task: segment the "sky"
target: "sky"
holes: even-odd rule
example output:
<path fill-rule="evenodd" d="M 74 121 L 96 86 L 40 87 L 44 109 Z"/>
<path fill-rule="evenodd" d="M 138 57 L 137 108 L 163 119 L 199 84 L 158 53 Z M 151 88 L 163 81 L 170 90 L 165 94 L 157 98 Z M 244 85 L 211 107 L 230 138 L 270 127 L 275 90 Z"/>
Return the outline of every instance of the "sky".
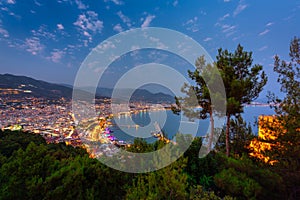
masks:
<path fill-rule="evenodd" d="M 274 55 L 278 54 L 282 59 L 288 60 L 288 54 L 290 41 L 295 36 L 300 37 L 300 0 L 278 0 L 164 0 L 159 1 L 149 0 L 27 0 L 0 0 L 0 74 L 8 73 L 29 76 L 41 80 L 57 83 L 73 84 L 77 72 L 81 64 L 93 48 L 108 38 L 121 32 L 136 28 L 155 27 L 160 27 L 178 31 L 192 38 L 202 45 L 214 60 L 220 47 L 233 51 L 239 43 L 248 51 L 253 51 L 254 64 L 261 64 L 269 77 L 269 82 L 264 91 L 279 91 L 279 86 L 276 82 L 276 75 L 272 72 Z M 120 77 L 118 67 L 111 67 L 110 76 L 115 78 Z M 122 61 L 117 64 L 122 69 Z M 130 62 L 126 62 L 127 68 Z"/>

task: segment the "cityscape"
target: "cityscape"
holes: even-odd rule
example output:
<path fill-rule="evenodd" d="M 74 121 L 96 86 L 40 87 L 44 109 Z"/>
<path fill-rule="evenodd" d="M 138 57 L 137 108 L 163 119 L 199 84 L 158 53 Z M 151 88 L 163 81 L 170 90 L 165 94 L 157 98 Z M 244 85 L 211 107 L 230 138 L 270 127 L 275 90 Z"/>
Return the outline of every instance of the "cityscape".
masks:
<path fill-rule="evenodd" d="M 250 199 L 295 200 L 300 198 L 300 26 L 300 0 L 287 1 L 213 0 L 192 1 L 172 0 L 161 1 L 121 0 L 99 0 L 95 1 L 73 0 L 1 0 L 0 8 L 0 200 L 36 199 L 47 200 L 52 199 L 165 200 L 246 200 Z"/>

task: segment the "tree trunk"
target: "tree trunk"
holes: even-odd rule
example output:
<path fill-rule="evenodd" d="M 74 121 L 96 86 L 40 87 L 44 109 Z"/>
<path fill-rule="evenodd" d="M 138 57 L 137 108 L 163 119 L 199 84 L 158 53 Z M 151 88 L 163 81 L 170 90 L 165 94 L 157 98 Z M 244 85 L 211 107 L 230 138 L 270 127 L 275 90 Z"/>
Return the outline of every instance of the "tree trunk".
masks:
<path fill-rule="evenodd" d="M 230 154 L 230 148 L 229 144 L 230 146 L 229 142 L 230 138 L 229 137 L 230 121 L 230 116 L 231 115 L 227 114 L 227 118 L 226 129 L 226 154 L 228 158 Z"/>
<path fill-rule="evenodd" d="M 210 110 L 210 122 L 211 128 L 209 136 L 208 147 L 208 153 L 210 152 L 212 148 L 212 144 L 214 136 L 214 120 L 212 110 Z"/>

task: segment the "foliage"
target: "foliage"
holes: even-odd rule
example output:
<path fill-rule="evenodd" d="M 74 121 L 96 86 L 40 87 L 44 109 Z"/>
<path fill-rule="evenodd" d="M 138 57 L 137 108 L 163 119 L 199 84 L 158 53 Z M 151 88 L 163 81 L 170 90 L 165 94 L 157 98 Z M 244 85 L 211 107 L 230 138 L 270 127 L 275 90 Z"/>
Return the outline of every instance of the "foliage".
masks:
<path fill-rule="evenodd" d="M 45 140 L 39 135 L 35 134 L 27 133 L 25 133 L 21 131 L 1 131 L 0 129 L 0 148 L 1 152 L 4 156 L 9 157 L 11 156 L 13 152 L 21 148 L 24 150 L 30 142 L 33 142 L 37 144 L 46 144 Z"/>
<path fill-rule="evenodd" d="M 126 196 L 126 199 L 153 199 L 157 200 L 162 199 L 187 199 L 188 196 L 187 191 L 187 174 L 183 173 L 183 170 L 186 164 L 187 160 L 185 159 L 180 159 L 167 167 L 157 171 L 143 175 L 139 176 L 135 182 L 132 188 L 130 188 Z"/>
<path fill-rule="evenodd" d="M 218 51 L 217 60 L 217 66 L 220 71 L 224 84 L 226 93 L 227 103 L 227 109 L 226 113 L 227 117 L 226 130 L 226 153 L 229 157 L 230 150 L 229 146 L 230 140 L 230 117 L 243 112 L 243 104 L 249 103 L 257 98 L 262 90 L 264 86 L 267 82 L 267 77 L 264 72 L 262 66 L 257 64 L 253 64 L 252 52 L 244 51 L 243 47 L 239 44 L 233 54 L 227 51 L 229 50 L 223 50 L 221 47 Z"/>
<path fill-rule="evenodd" d="M 282 191 L 282 185 L 283 183 L 281 177 L 267 169 L 258 166 L 246 156 L 244 155 L 239 159 L 229 158 L 223 164 L 221 172 L 215 175 L 214 178 L 215 184 L 226 194 L 243 199 L 264 199 L 268 198 L 275 199 L 280 199 L 280 191 Z"/>
<path fill-rule="evenodd" d="M 208 200 L 206 199 L 213 200 L 222 200 L 220 199 L 227 200 L 232 200 L 233 198 L 229 196 L 226 196 L 223 198 L 218 197 L 213 191 L 208 192 L 203 190 L 203 189 L 200 185 L 196 185 L 198 186 L 193 187 L 190 191 L 189 199 L 192 200 Z"/>
<path fill-rule="evenodd" d="M 299 158 L 300 152 L 300 38 L 294 37 L 290 44 L 290 61 L 281 60 L 277 54 L 275 57 L 274 70 L 278 75 L 277 82 L 281 84 L 281 90 L 286 96 L 282 99 L 278 99 L 273 93 L 269 97 L 271 102 L 276 104 L 274 106 L 276 114 L 277 120 L 280 125 L 275 129 L 271 127 L 266 127 L 273 131 L 278 137 L 269 143 L 275 144 L 270 151 L 266 151 L 265 154 L 271 158 L 271 160 L 277 160 L 276 164 L 271 168 L 283 177 L 286 183 L 287 191 L 288 195 L 284 198 L 296 198 L 295 195 L 300 195 L 300 188 L 299 184 L 300 180 L 300 156 Z"/>
<path fill-rule="evenodd" d="M 130 147 L 126 148 L 127 151 L 135 153 L 141 153 L 150 152 L 154 151 L 153 145 L 147 143 L 144 139 L 140 138 L 136 138 L 134 141 L 134 142 Z"/>
<path fill-rule="evenodd" d="M 11 134 L 7 139 L 6 143 L 13 143 L 20 148 L 11 154 L 10 152 L 12 149 L 10 145 L 1 146 L 0 153 L 9 153 L 7 157 L 0 154 L 0 199 L 92 199 L 122 199 L 126 192 L 126 185 L 131 183 L 132 175 L 120 172 L 106 167 L 96 160 L 89 158 L 87 153 L 82 149 L 75 148 L 61 144 L 53 144 L 47 145 L 41 136 L 33 135 L 29 133 L 15 134 L 14 132 L 6 131 L 5 134 Z M 30 142 L 27 146 L 22 147 L 26 137 L 32 138 L 34 142 Z"/>
<path fill-rule="evenodd" d="M 231 147 L 230 152 L 236 157 L 240 157 L 242 154 L 249 153 L 249 149 L 247 148 L 249 145 L 252 139 L 255 137 L 250 124 L 247 124 L 244 120 L 240 114 L 236 118 L 232 118 L 230 121 L 230 133 L 229 131 Z M 225 152 L 225 139 L 226 135 L 224 130 L 223 129 L 217 144 L 217 149 L 223 152 Z"/>
<path fill-rule="evenodd" d="M 178 113 L 182 111 L 184 115 L 191 120 L 198 119 L 205 119 L 209 117 L 210 123 L 210 132 L 207 139 L 207 151 L 209 152 L 213 146 L 215 139 L 214 115 L 224 114 L 223 108 L 225 107 L 225 100 L 223 96 L 219 91 L 222 84 L 222 81 L 218 70 L 215 63 L 211 64 L 207 64 L 204 55 L 203 55 L 196 59 L 195 65 L 196 67 L 195 71 L 188 70 L 188 77 L 194 82 L 190 85 L 185 83 L 181 89 L 184 94 L 184 97 L 176 97 L 176 108 L 173 107 L 173 112 Z"/>

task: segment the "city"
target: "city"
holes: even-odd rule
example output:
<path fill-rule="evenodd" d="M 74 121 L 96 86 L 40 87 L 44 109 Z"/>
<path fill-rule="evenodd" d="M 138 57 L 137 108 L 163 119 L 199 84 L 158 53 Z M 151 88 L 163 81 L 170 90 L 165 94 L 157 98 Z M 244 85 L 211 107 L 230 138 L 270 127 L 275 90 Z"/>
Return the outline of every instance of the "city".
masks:
<path fill-rule="evenodd" d="M 75 200 L 141 200 L 300 200 L 300 192 L 300 0 L 283 1 L 265 0 L 261 1 L 239 0 L 169 0 L 163 1 L 143 0 L 99 0 L 95 1 L 73 0 L 0 0 L 0 200 Z"/>

